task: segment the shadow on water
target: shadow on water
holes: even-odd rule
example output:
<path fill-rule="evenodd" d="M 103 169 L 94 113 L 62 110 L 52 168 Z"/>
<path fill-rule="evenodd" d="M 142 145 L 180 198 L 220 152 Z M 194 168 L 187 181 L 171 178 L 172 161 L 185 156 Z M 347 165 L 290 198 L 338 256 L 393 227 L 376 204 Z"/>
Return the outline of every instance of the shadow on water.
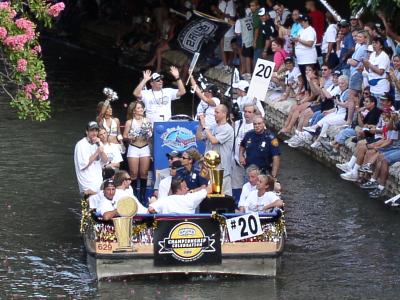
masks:
<path fill-rule="evenodd" d="M 44 52 L 52 95 L 53 118 L 44 124 L 17 120 L 4 97 L 0 104 L 1 117 L 0 134 L 2 141 L 0 145 L 0 190 L 2 197 L 0 204 L 2 214 L 0 230 L 0 298 L 39 298 L 43 297 L 92 298 L 108 299 L 112 297 L 144 299 L 317 299 L 393 299 L 398 298 L 400 277 L 398 251 L 400 247 L 399 236 L 399 214 L 395 211 L 387 210 L 381 203 L 368 199 L 367 195 L 351 184 L 342 181 L 335 170 L 331 170 L 297 151 L 283 147 L 283 159 L 280 179 L 284 185 L 284 198 L 287 209 L 286 216 L 288 236 L 286 250 L 282 258 L 281 269 L 276 279 L 223 279 L 208 277 L 194 279 L 146 280 L 117 281 L 96 283 L 91 278 L 86 267 L 85 256 L 79 233 L 79 200 L 73 165 L 73 147 L 83 134 L 83 129 L 89 120 L 94 119 L 97 102 L 103 99 L 101 91 L 106 85 L 119 92 L 120 99 L 115 108 L 117 116 L 124 120 L 125 110 L 124 104 L 131 100 L 131 94 L 139 74 L 57 44 L 52 43 L 44 45 Z M 190 112 L 190 104 L 183 99 L 176 113 Z"/>

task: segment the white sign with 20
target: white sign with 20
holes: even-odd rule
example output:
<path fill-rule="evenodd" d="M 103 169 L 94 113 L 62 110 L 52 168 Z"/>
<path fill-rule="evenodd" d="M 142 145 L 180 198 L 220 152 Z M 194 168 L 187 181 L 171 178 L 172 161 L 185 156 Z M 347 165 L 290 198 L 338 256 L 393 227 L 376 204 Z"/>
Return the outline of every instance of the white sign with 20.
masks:
<path fill-rule="evenodd" d="M 260 235 L 263 233 L 258 213 L 250 213 L 252 214 L 247 214 L 237 217 L 226 220 L 227 227 L 229 236 L 231 242 L 245 239 Z"/>
<path fill-rule="evenodd" d="M 275 65 L 275 63 L 267 60 L 262 59 L 258 59 L 254 69 L 252 77 L 247 95 L 253 99 L 255 98 L 262 101 L 265 101 L 266 96 Z"/>

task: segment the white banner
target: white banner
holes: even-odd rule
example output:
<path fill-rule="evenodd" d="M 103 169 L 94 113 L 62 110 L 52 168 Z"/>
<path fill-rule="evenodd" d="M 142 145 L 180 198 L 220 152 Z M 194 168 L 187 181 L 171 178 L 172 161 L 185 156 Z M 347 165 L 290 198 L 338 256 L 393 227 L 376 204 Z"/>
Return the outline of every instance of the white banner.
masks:
<path fill-rule="evenodd" d="M 256 98 L 257 100 L 265 101 L 266 96 L 275 65 L 275 63 L 267 60 L 262 59 L 258 59 L 254 69 L 252 77 L 247 95 L 252 99 Z"/>
<path fill-rule="evenodd" d="M 229 235 L 229 238 L 231 242 L 245 239 L 249 238 L 263 234 L 263 231 L 261 226 L 260 219 L 258 213 L 252 213 L 248 214 L 226 220 L 227 227 Z"/>

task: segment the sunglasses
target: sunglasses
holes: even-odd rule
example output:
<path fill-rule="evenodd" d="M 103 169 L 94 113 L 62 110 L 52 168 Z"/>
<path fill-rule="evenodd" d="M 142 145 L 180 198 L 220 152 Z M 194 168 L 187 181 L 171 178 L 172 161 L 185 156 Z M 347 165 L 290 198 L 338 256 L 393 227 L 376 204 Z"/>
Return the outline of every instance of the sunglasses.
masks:
<path fill-rule="evenodd" d="M 124 180 L 132 180 L 130 177 L 128 178 L 124 178 Z"/>
<path fill-rule="evenodd" d="M 191 159 L 188 157 L 182 157 L 182 159 Z"/>
<path fill-rule="evenodd" d="M 323 71 L 328 71 L 328 69 L 320 69 Z"/>

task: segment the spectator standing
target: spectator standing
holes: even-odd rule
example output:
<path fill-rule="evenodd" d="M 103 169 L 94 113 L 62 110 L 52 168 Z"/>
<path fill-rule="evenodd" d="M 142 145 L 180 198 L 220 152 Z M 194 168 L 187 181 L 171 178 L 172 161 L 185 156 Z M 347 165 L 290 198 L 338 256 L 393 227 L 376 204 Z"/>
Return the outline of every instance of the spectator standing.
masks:
<path fill-rule="evenodd" d="M 393 86 L 395 90 L 395 98 L 394 105 L 396 110 L 400 110 L 400 56 L 398 55 L 394 55 L 392 60 L 393 62 L 393 67 L 389 71 L 390 78 Z"/>
<path fill-rule="evenodd" d="M 261 8 L 259 11 L 259 15 L 261 20 L 261 37 L 262 43 L 260 43 L 260 47 L 262 45 L 263 49 L 262 56 L 263 59 L 266 59 L 269 49 L 270 49 L 273 38 L 277 37 L 278 33 L 278 31 L 276 30 L 274 22 L 270 17 L 268 13 L 265 8 Z M 256 60 L 254 63 L 256 64 Z"/>
<path fill-rule="evenodd" d="M 275 20 L 275 24 L 280 25 L 285 23 L 288 17 L 290 17 L 291 12 L 284 6 L 282 2 L 277 1 L 273 6 L 273 10 L 275 11 L 276 15 Z"/>
<path fill-rule="evenodd" d="M 254 35 L 253 24 L 253 19 L 250 13 L 247 16 L 245 9 L 241 8 L 238 12 L 239 19 L 235 22 L 235 32 L 238 37 L 240 34 L 241 42 L 241 52 L 243 60 L 241 63 L 241 73 L 250 75 L 252 71 L 252 59 L 254 55 L 253 40 Z"/>
<path fill-rule="evenodd" d="M 235 36 L 234 30 L 234 26 L 231 26 L 222 39 L 220 44 L 221 50 L 221 54 L 223 66 L 227 71 L 231 63 L 233 50 L 231 46 L 231 41 Z M 220 13 L 220 17 L 232 25 L 234 24 L 234 19 L 236 15 L 236 8 L 233 0 L 220 0 L 218 6 Z"/>
<path fill-rule="evenodd" d="M 330 12 L 326 12 L 326 19 L 329 25 L 324 33 L 321 46 L 321 50 L 322 56 L 324 63 L 328 64 L 331 69 L 336 67 L 339 62 L 337 55 L 336 56 L 335 46 L 337 34 L 337 28 L 336 21 L 332 14 Z"/>
<path fill-rule="evenodd" d="M 316 43 L 318 50 L 317 50 L 319 55 L 320 53 L 320 47 L 322 40 L 323 35 L 325 28 L 325 18 L 324 13 L 317 9 L 315 1 L 311 0 L 305 2 L 305 6 L 312 25 L 315 30 L 316 34 Z"/>
<path fill-rule="evenodd" d="M 338 67 L 341 71 L 343 75 L 350 76 L 350 65 L 347 64 L 347 60 L 351 57 L 355 49 L 355 43 L 352 34 L 350 30 L 350 26 L 347 20 L 343 19 L 338 23 L 339 31 L 340 33 L 337 38 L 336 45 L 340 50 L 339 61 L 339 65 Z"/>

